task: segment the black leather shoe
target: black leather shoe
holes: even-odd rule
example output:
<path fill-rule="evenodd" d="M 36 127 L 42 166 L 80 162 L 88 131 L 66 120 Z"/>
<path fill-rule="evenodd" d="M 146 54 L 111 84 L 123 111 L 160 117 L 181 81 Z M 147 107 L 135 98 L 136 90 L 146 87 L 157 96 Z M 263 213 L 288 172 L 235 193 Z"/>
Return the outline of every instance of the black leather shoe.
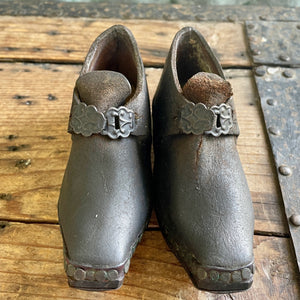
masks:
<path fill-rule="evenodd" d="M 154 148 L 155 154 L 154 174 L 155 188 L 155 202 L 157 217 L 167 243 L 183 265 L 197 288 L 211 291 L 224 292 L 245 290 L 251 286 L 253 277 L 253 237 L 254 223 L 252 201 L 236 147 L 236 140 L 239 133 L 230 85 L 225 79 L 222 69 L 205 40 L 195 29 L 187 27 L 178 32 L 173 41 L 153 103 Z"/>
<path fill-rule="evenodd" d="M 150 151 L 151 143 L 151 125 L 148 92 L 143 65 L 136 43 L 130 31 L 119 24 L 112 27 L 100 35 L 92 45 L 88 53 L 74 90 L 69 126 L 69 131 L 72 135 L 72 148 L 63 181 L 58 205 L 59 217 L 64 244 L 65 266 L 70 286 L 90 290 L 106 290 L 118 288 L 122 285 L 125 274 L 128 270 L 131 258 L 147 224 L 150 212 L 150 200 L 149 196 L 151 176 Z"/>

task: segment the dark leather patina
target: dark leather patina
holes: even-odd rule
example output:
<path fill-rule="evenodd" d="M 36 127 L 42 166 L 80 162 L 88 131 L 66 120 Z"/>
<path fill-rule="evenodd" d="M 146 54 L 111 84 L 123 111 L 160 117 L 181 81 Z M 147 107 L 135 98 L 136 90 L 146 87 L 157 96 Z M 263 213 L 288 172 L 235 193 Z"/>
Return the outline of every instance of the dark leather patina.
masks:
<path fill-rule="evenodd" d="M 120 287 L 125 274 L 128 270 L 130 259 L 149 219 L 150 209 L 151 169 L 150 158 L 151 136 L 151 124 L 148 93 L 143 66 L 136 43 L 130 31 L 121 25 L 116 25 L 101 34 L 91 46 L 75 86 L 69 127 L 69 131 L 72 135 L 72 148 L 62 184 L 58 206 L 59 216 L 65 251 L 65 266 L 70 285 L 77 288 L 96 290 L 106 290 Z M 97 130 L 101 117 L 106 116 L 108 111 L 117 111 L 120 107 L 132 112 L 134 129 L 128 137 L 111 138 L 103 131 Z M 112 124 L 118 132 L 122 126 L 121 117 Z M 85 115 L 79 114 L 86 109 Z"/>
<path fill-rule="evenodd" d="M 180 124 L 184 103 L 191 102 L 183 96 L 182 88 L 193 75 L 199 72 L 215 73 L 224 79 L 222 68 L 204 39 L 197 31 L 192 28 L 187 27 L 178 32 L 173 41 L 153 103 L 154 148 L 155 154 L 154 174 L 155 190 L 155 203 L 158 220 L 168 244 L 186 269 L 196 287 L 200 289 L 223 292 L 243 290 L 251 286 L 253 275 L 253 238 L 254 222 L 252 202 L 246 180 L 236 147 L 236 139 L 239 134 L 232 97 L 225 102 L 232 110 L 232 120 L 234 125 L 228 133 L 216 137 L 206 132 L 199 134 L 189 134 L 183 131 Z"/>

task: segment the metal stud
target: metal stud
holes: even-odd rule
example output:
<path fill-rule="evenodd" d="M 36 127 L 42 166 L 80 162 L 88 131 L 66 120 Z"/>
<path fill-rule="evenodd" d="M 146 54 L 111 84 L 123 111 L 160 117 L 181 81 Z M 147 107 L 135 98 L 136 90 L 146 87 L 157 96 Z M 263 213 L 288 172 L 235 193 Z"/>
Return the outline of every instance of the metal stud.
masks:
<path fill-rule="evenodd" d="M 229 272 L 225 272 L 220 275 L 220 280 L 224 282 L 229 282 L 231 278 L 231 274 Z"/>
<path fill-rule="evenodd" d="M 273 99 L 269 98 L 271 99 L 267 99 L 266 103 L 271 106 L 273 106 L 277 105 L 277 101 Z"/>
<path fill-rule="evenodd" d="M 86 279 L 92 281 L 95 279 L 95 271 L 93 270 L 88 270 L 86 273 Z"/>
<path fill-rule="evenodd" d="M 115 281 L 118 277 L 118 271 L 116 270 L 109 270 L 107 273 L 108 279 L 112 281 Z"/>
<path fill-rule="evenodd" d="M 73 265 L 69 264 L 67 268 L 67 275 L 71 277 L 73 277 L 76 269 L 75 268 Z"/>
<path fill-rule="evenodd" d="M 291 223 L 296 226 L 300 226 L 300 215 L 296 214 L 293 214 L 290 218 Z"/>
<path fill-rule="evenodd" d="M 219 278 L 219 272 L 215 270 L 211 270 L 213 271 L 210 271 L 209 276 L 212 281 L 217 281 Z"/>
<path fill-rule="evenodd" d="M 74 273 L 74 279 L 78 281 L 81 281 L 85 279 L 86 278 L 86 274 L 85 270 L 81 269 L 82 268 L 77 268 Z"/>
<path fill-rule="evenodd" d="M 252 51 L 251 49 L 252 55 L 256 56 L 261 54 L 261 51 L 258 49 L 256 48 L 253 48 Z"/>
<path fill-rule="evenodd" d="M 290 59 L 290 57 L 289 56 L 285 54 L 281 54 L 280 56 L 279 54 L 279 59 L 282 61 L 289 61 Z"/>
<path fill-rule="evenodd" d="M 274 127 L 269 127 L 268 129 L 269 133 L 273 134 L 271 135 L 279 136 L 281 133 L 279 129 Z"/>
<path fill-rule="evenodd" d="M 95 275 L 95 279 L 100 282 L 106 281 L 107 279 L 107 275 L 106 271 L 102 270 L 100 270 L 96 272 Z"/>
<path fill-rule="evenodd" d="M 239 271 L 234 271 L 232 274 L 232 279 L 234 282 L 238 282 L 242 281 L 242 279 L 241 272 Z"/>
<path fill-rule="evenodd" d="M 198 280 L 202 280 L 206 279 L 207 275 L 207 273 L 204 269 L 200 268 L 197 270 L 197 277 L 200 279 Z"/>
<path fill-rule="evenodd" d="M 292 78 L 294 74 L 295 73 L 291 70 L 287 70 L 289 69 L 285 70 L 282 74 L 284 77 L 288 78 Z"/>
<path fill-rule="evenodd" d="M 256 68 L 255 73 L 257 76 L 261 76 L 260 77 L 265 75 L 266 71 L 264 66 L 260 66 Z"/>
<path fill-rule="evenodd" d="M 286 176 L 290 176 L 292 173 L 292 171 L 290 167 L 283 165 L 282 164 L 279 168 L 279 171 L 281 175 Z"/>
<path fill-rule="evenodd" d="M 250 269 L 248 268 L 244 268 L 243 270 L 242 268 L 241 275 L 242 273 L 242 278 L 245 280 L 249 280 L 251 278 L 252 274 Z"/>

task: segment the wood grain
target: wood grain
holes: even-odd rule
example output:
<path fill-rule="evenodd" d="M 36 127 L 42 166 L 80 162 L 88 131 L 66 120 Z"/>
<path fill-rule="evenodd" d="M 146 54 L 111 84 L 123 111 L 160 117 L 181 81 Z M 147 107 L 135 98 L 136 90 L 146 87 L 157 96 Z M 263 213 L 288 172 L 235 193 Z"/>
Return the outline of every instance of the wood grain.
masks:
<path fill-rule="evenodd" d="M 193 299 L 287 299 L 299 299 L 300 294 L 299 285 L 294 283 L 299 281 L 299 276 L 292 261 L 292 252 L 289 238 L 279 238 L 259 236 L 254 237 L 254 251 L 256 266 L 256 270 L 253 287 L 248 291 L 240 293 L 219 295 L 200 291 L 194 288 L 188 276 L 175 257 L 168 248 L 159 231 L 146 231 L 144 236 L 133 257 L 130 268 L 122 288 L 116 291 L 98 293 L 77 290 L 68 287 L 67 280 L 63 268 L 62 243 L 59 227 L 55 225 L 10 223 L 2 225 L 0 231 L 1 242 L 0 247 L 0 299 L 118 299 L 182 299 L 186 300 Z"/>
<path fill-rule="evenodd" d="M 0 61 L 24 61 L 37 63 L 0 63 L 0 81 L 1 87 L 0 110 L 0 219 L 14 222 L 0 222 L 0 299 L 156 299 L 237 299 L 300 299 L 299 278 L 290 238 L 266 235 L 289 235 L 284 216 L 281 196 L 261 112 L 251 71 L 236 68 L 252 66 L 247 53 L 243 24 L 231 23 L 136 20 L 123 21 L 111 19 L 20 17 L 1 16 L 0 21 Z M 254 249 L 256 268 L 253 287 L 246 292 L 233 294 L 215 294 L 199 291 L 194 288 L 184 270 L 168 248 L 159 231 L 153 230 L 159 226 L 153 213 L 149 230 L 145 234 L 133 257 L 130 269 L 123 286 L 120 290 L 101 293 L 80 291 L 68 287 L 62 261 L 62 242 L 58 224 L 56 207 L 61 182 L 71 146 L 70 136 L 66 132 L 73 87 L 81 66 L 69 64 L 82 62 L 91 43 L 102 31 L 116 23 L 128 26 L 136 37 L 145 65 L 149 67 L 162 67 L 174 34 L 183 26 L 193 26 L 200 30 L 224 66 L 230 68 L 224 71 L 233 87 L 241 135 L 238 140 L 238 149 L 250 188 L 255 212 L 255 230 L 258 235 L 254 235 Z M 161 74 L 161 68 L 146 68 L 149 91 L 152 98 Z M 38 222 L 49 224 L 29 224 Z"/>
<path fill-rule="evenodd" d="M 81 67 L 72 65 L 6 63 L 1 63 L 0 82 L 2 89 L 0 105 L 0 149 L 1 153 L 0 164 L 0 218 L 8 220 L 57 223 L 57 213 L 56 206 L 61 182 L 71 146 L 70 137 L 66 131 L 72 94 L 73 85 Z M 262 232 L 275 232 L 283 234 L 287 233 L 282 210 L 281 199 L 271 158 L 269 152 L 257 97 L 254 91 L 252 75 L 248 70 L 226 70 L 226 74 L 232 84 L 234 91 L 241 134 L 238 143 L 238 148 L 248 181 L 254 204 L 256 221 L 255 230 Z M 151 100 L 161 75 L 161 69 L 147 68 L 147 75 Z M 153 215 L 150 223 L 151 227 L 157 227 L 157 221 Z M 30 101 L 31 105 L 26 105 L 26 101 Z"/>
<path fill-rule="evenodd" d="M 21 17 L 1 16 L 0 21 L 0 60 L 36 61 L 59 62 L 67 63 L 82 62 L 91 44 L 96 37 L 105 30 L 115 24 L 122 24 L 131 29 L 137 41 L 143 59 L 146 66 L 161 66 L 164 62 L 171 43 L 174 36 L 178 30 L 185 26 L 192 26 L 199 30 L 207 40 L 210 45 L 221 62 L 223 66 L 250 66 L 250 61 L 246 49 L 246 45 L 243 28 L 243 24 L 207 22 L 203 22 L 199 23 L 195 22 L 140 20 L 129 20 L 125 21 L 110 19 L 62 18 L 28 17 Z"/>

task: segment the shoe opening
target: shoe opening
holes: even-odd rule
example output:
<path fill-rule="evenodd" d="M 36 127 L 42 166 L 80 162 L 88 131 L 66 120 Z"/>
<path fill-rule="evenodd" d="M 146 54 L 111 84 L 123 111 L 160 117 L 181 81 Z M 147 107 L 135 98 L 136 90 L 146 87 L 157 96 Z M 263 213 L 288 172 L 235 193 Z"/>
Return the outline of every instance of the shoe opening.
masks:
<path fill-rule="evenodd" d="M 129 35 L 126 31 L 116 29 L 107 34 L 104 39 L 97 41 L 96 39 L 95 51 L 88 69 L 87 72 L 103 70 L 113 71 L 118 72 L 124 75 L 128 80 L 132 88 L 132 92 L 131 95 L 133 95 L 138 87 L 137 88 L 138 80 L 138 67 L 139 61 L 138 54 L 132 41 Z"/>
<path fill-rule="evenodd" d="M 181 87 L 183 87 L 190 78 L 197 73 L 202 72 L 214 73 L 222 77 L 224 77 L 223 73 L 219 64 L 217 60 L 214 56 L 209 47 L 202 36 L 192 29 L 187 31 L 183 32 L 181 36 L 179 37 L 176 56 L 176 62 L 178 78 Z"/>

